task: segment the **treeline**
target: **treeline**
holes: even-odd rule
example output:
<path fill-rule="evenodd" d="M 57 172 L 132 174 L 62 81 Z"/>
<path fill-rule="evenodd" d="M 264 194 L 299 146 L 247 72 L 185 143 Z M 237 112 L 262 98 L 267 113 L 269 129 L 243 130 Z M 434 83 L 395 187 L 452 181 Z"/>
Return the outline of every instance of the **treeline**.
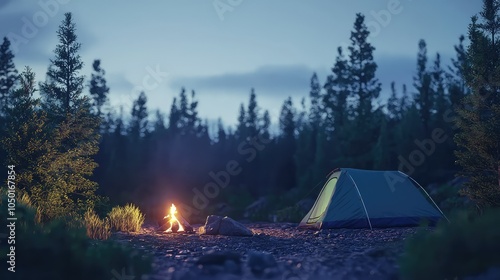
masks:
<path fill-rule="evenodd" d="M 312 74 L 309 95 L 298 102 L 288 98 L 283 102 L 279 119 L 279 131 L 272 131 L 269 112 L 258 105 L 256 90 L 251 89 L 248 103 L 241 104 L 236 127 L 226 127 L 220 119 L 216 133 L 209 133 L 209 124 L 199 116 L 195 91 L 188 92 L 183 88 L 174 99 L 166 116 L 162 111 L 150 112 L 145 92 L 140 93 L 129 112 L 109 107 L 109 88 L 99 59 L 94 61 L 90 81 L 86 82 L 80 73 L 83 63 L 78 53 L 79 47 L 71 14 L 67 14 L 56 35 L 60 38 L 45 81 L 36 87 L 33 74 L 29 68 L 19 75 L 14 65 L 9 40 L 5 38 L 0 49 L 0 94 L 2 126 L 2 165 L 15 164 L 19 175 L 19 188 L 27 192 L 48 217 L 58 216 L 61 212 L 80 212 L 89 207 L 107 207 L 106 196 L 114 203 L 135 202 L 149 213 L 161 215 L 169 201 L 179 203 L 185 212 L 208 213 L 221 201 L 242 209 L 261 195 L 287 198 L 290 206 L 307 194 L 314 197 L 320 189 L 309 193 L 334 167 L 350 167 L 368 169 L 398 169 L 411 175 L 423 184 L 448 180 L 459 171 L 454 153 L 458 149 L 453 139 L 458 132 L 468 141 L 461 142 L 461 151 L 467 151 L 472 140 L 462 133 L 464 126 L 476 121 L 473 117 L 463 124 L 458 119 L 465 120 L 464 112 L 475 111 L 462 103 L 465 97 L 474 98 L 477 89 L 493 91 L 489 98 L 498 98 L 497 87 L 492 90 L 488 81 L 479 86 L 472 83 L 478 63 L 462 36 L 455 47 L 456 56 L 449 65 L 442 62 L 439 53 L 429 58 L 425 41 L 419 41 L 413 86 L 391 84 L 392 93 L 386 103 L 380 101 L 381 84 L 376 77 L 377 64 L 374 59 L 375 48 L 367 41 L 370 35 L 361 14 L 356 15 L 348 49 L 337 48 L 337 57 L 326 80 L 320 82 L 316 74 Z M 470 33 L 487 41 L 486 27 L 477 25 Z M 492 163 L 499 158 L 491 146 L 486 146 Z M 224 106 L 223 100 L 214 100 L 213 106 Z M 491 186 L 496 173 L 484 183 Z M 41 99 L 35 98 L 33 92 L 40 90 Z M 493 143 L 498 143 L 497 134 L 493 134 Z M 495 99 L 489 103 L 498 106 L 499 102 Z M 482 55 L 489 57 L 492 53 L 483 51 Z"/>
<path fill-rule="evenodd" d="M 108 115 L 102 133 L 103 137 L 97 160 L 100 166 L 95 175 L 105 195 L 126 200 L 132 196 L 140 201 L 151 200 L 152 195 L 159 198 L 158 204 L 164 205 L 166 197 L 182 201 L 196 210 L 205 205 L 204 199 L 212 205 L 220 201 L 245 204 L 262 196 L 280 196 L 291 191 L 304 194 L 324 179 L 327 173 L 336 167 L 351 167 L 369 169 L 398 169 L 410 174 L 424 184 L 452 179 L 458 169 L 454 162 L 454 109 L 469 92 L 465 82 L 464 72 L 468 64 L 464 43 L 465 38 L 461 37 L 456 47 L 456 56 L 448 68 L 437 53 L 430 63 L 425 41 L 419 43 L 413 87 L 392 85 L 392 93 L 386 104 L 380 105 L 381 86 L 376 76 L 377 65 L 374 60 L 374 47 L 367 41 L 369 34 L 362 15 L 357 15 L 351 38 L 349 50 L 337 49 L 337 58 L 326 81 L 322 82 L 313 73 L 307 98 L 295 101 L 288 97 L 283 103 L 279 119 L 279 131 L 272 131 L 269 112 L 258 105 L 257 91 L 251 88 L 248 101 L 241 104 L 235 128 L 227 127 L 219 119 L 217 132 L 208 134 L 208 123 L 198 116 L 196 92 L 183 89 L 174 99 L 167 118 L 158 110 L 152 119 L 148 114 L 146 94 L 142 93 L 136 100 L 129 115 Z M 230 176 L 228 186 L 223 182 L 219 184 L 215 175 L 226 169 L 227 162 L 235 160 L 242 171 L 236 176 Z M 217 183 L 219 190 L 206 185 Z M 219 101 L 214 101 L 214 106 L 225 106 Z"/>

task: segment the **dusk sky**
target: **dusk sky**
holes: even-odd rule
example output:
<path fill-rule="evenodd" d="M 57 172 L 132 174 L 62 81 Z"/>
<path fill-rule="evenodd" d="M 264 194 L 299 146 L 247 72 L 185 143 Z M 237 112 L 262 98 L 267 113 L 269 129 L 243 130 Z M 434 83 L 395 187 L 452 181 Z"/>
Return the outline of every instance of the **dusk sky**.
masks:
<path fill-rule="evenodd" d="M 111 104 L 117 112 L 121 105 L 129 115 L 131 102 L 138 97 L 138 88 L 145 88 L 151 116 L 156 108 L 168 113 L 173 96 L 177 96 L 182 86 L 197 91 L 200 116 L 212 120 L 221 117 L 226 125 L 233 125 L 236 121 L 239 104 L 247 101 L 251 86 L 255 88 L 260 107 L 269 110 L 275 124 L 283 100 L 288 96 L 292 96 L 296 105 L 308 94 L 310 76 L 317 71 L 322 84 L 334 61 L 337 46 L 347 46 L 355 17 L 358 12 L 366 14 L 366 22 L 373 33 L 370 39 L 376 49 L 374 55 L 379 66 L 377 76 L 383 84 L 383 92 L 379 102 L 385 103 L 390 82 L 395 80 L 399 88 L 406 82 L 412 92 L 412 77 L 416 68 L 416 58 L 419 39 L 426 39 L 431 65 L 437 51 L 441 53 L 445 65 L 449 64 L 460 35 L 466 35 L 471 16 L 480 12 L 481 0 L 383 0 L 379 1 L 325 0 L 306 1 L 294 0 L 240 0 L 198 1 L 194 0 L 160 1 L 85 1 L 51 0 L 29 1 L 0 0 L 0 35 L 18 39 L 12 46 L 16 52 L 15 64 L 20 71 L 27 64 L 35 70 L 38 80 L 43 80 L 57 41 L 56 32 L 65 12 L 73 12 L 79 38 L 82 45 L 81 56 L 85 64 L 82 74 L 90 78 L 92 61 L 100 58 L 110 89 Z M 392 12 L 391 19 L 385 17 Z M 149 72 L 160 72 L 155 75 Z"/>

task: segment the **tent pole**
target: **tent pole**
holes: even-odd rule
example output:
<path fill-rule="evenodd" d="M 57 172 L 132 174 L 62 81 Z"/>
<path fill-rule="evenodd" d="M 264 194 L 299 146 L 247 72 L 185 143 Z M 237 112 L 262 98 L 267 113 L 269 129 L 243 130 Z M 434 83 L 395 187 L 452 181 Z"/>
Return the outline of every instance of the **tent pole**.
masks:
<path fill-rule="evenodd" d="M 434 205 L 438 211 L 442 214 L 445 218 L 450 224 L 450 221 L 437 205 L 427 192 L 418 182 L 408 175 L 398 170 L 398 172 L 399 172 L 404 175 L 409 179 L 419 186 L 422 191 L 424 191 L 424 192 Z"/>
<path fill-rule="evenodd" d="M 350 178 L 352 182 L 353 182 L 356 189 L 361 200 L 366 216 L 371 230 L 373 230 L 369 216 L 363 199 L 357 186 L 357 185 L 350 174 L 346 172 L 347 176 L 348 174 Z"/>

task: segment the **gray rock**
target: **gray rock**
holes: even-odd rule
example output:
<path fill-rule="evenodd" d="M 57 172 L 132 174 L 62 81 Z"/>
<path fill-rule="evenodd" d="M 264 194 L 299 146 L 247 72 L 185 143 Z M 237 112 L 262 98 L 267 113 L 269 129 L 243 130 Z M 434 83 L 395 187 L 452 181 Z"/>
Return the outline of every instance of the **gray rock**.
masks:
<path fill-rule="evenodd" d="M 211 215 L 207 217 L 206 222 L 203 229 L 203 234 L 211 235 L 215 235 L 219 233 L 219 230 L 221 222 L 223 218 L 219 216 L 213 215 Z"/>
<path fill-rule="evenodd" d="M 237 222 L 234 220 L 228 217 L 224 217 L 220 222 L 219 229 L 218 233 L 222 235 L 231 236 L 253 236 L 253 234 L 251 230 L 250 230 L 242 224 Z"/>
<path fill-rule="evenodd" d="M 253 251 L 248 253 L 248 259 L 247 263 L 249 267 L 253 274 L 259 277 L 265 274 L 268 275 L 273 274 L 273 272 L 278 272 L 278 268 L 277 263 L 275 259 L 271 254 Z"/>

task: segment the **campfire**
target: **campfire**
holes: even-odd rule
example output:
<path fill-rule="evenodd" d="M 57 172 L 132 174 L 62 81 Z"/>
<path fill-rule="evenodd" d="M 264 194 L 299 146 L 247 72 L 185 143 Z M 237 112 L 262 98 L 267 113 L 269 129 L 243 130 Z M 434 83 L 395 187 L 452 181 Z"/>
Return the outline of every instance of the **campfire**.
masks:
<path fill-rule="evenodd" d="M 191 232 L 194 230 L 193 229 L 189 223 L 184 219 L 180 213 L 178 213 L 176 206 L 172 204 L 167 215 L 162 219 L 167 220 L 165 224 L 160 227 L 160 230 L 164 231 L 166 233 L 187 232 Z"/>
<path fill-rule="evenodd" d="M 170 227 L 164 232 L 170 233 L 171 232 L 183 232 L 184 230 L 184 228 L 176 216 L 177 212 L 177 210 L 174 204 L 172 204 L 170 208 L 169 213 L 168 215 L 164 217 L 164 219 L 168 219 L 168 222 L 170 223 Z"/>

